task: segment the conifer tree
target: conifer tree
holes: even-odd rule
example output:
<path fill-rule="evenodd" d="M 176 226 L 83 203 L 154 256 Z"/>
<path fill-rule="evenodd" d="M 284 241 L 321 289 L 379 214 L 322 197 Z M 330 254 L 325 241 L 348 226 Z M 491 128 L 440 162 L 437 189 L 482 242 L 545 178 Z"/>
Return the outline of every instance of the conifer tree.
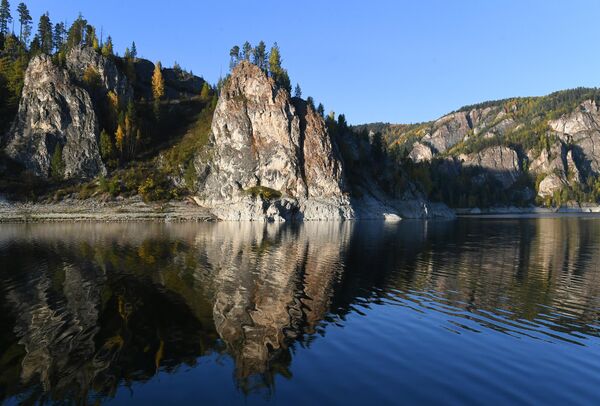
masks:
<path fill-rule="evenodd" d="M 302 94 L 301 88 L 300 88 L 299 84 L 296 84 L 296 86 L 294 90 L 294 97 L 301 98 Z"/>
<path fill-rule="evenodd" d="M 291 84 L 286 70 L 282 68 L 281 63 L 282 63 L 280 51 L 277 43 L 274 43 L 269 54 L 269 71 L 271 75 L 277 84 L 291 93 Z"/>
<path fill-rule="evenodd" d="M 40 18 L 38 26 L 38 36 L 40 43 L 40 48 L 42 52 L 47 54 L 51 54 L 53 49 L 53 33 L 52 24 L 49 17 L 49 13 L 44 13 Z"/>
<path fill-rule="evenodd" d="M 159 60 L 155 66 L 152 78 L 152 88 L 154 100 L 157 101 L 161 99 L 165 94 L 165 88 L 164 79 L 162 73 L 162 66 Z"/>
<path fill-rule="evenodd" d="M 324 107 L 322 103 L 319 103 L 318 108 L 317 106 L 317 111 L 321 117 L 325 118 L 324 117 L 324 113 L 325 115 L 324 111 L 325 111 Z"/>
<path fill-rule="evenodd" d="M 264 70 L 266 70 L 266 60 L 267 62 L 266 47 L 264 41 L 260 41 L 258 45 L 253 51 L 253 63 L 260 68 Z"/>
<path fill-rule="evenodd" d="M 31 34 L 31 30 L 32 18 L 28 9 L 25 3 L 21 2 L 18 6 L 17 10 L 19 15 L 20 30 L 19 33 L 19 39 L 22 43 L 26 45 L 28 41 Z"/>
<path fill-rule="evenodd" d="M 67 49 L 71 49 L 76 46 L 82 44 L 84 38 L 83 38 L 87 25 L 87 20 L 85 20 L 81 14 L 80 14 L 76 20 L 73 23 L 69 29 L 67 40 Z"/>
<path fill-rule="evenodd" d="M 230 49 L 230 70 L 232 70 L 236 66 L 240 59 L 240 50 L 239 46 L 236 45 Z"/>
<path fill-rule="evenodd" d="M 12 21 L 12 17 L 10 7 L 8 0 L 1 0 L 0 5 L 0 33 L 4 36 L 8 35 L 9 30 L 9 26 Z"/>
<path fill-rule="evenodd" d="M 130 54 L 132 59 L 133 57 L 134 61 L 137 57 L 137 48 L 135 42 L 136 41 L 133 41 L 131 47 Z"/>
<path fill-rule="evenodd" d="M 65 23 L 64 22 L 60 22 L 60 23 L 55 24 L 54 29 L 53 39 L 54 45 L 57 51 L 60 51 L 62 47 L 63 47 L 65 43 L 66 31 Z"/>
<path fill-rule="evenodd" d="M 249 61 L 252 54 L 252 48 L 251 44 L 247 41 L 243 44 L 242 49 L 241 59 L 243 59 L 247 61 Z"/>

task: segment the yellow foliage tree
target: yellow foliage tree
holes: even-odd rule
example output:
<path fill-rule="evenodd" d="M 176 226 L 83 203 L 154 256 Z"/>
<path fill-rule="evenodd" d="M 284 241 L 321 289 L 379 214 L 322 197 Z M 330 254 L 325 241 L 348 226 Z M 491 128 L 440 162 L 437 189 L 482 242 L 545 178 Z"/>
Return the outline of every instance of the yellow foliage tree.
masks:
<path fill-rule="evenodd" d="M 116 145 L 120 152 L 122 152 L 124 143 L 125 134 L 121 125 L 119 124 L 116 131 L 115 136 Z"/>
<path fill-rule="evenodd" d="M 162 73 L 162 67 L 160 61 L 158 61 L 155 66 L 155 67 L 152 79 L 152 87 L 154 100 L 160 100 L 165 94 L 165 88 L 164 79 Z"/>

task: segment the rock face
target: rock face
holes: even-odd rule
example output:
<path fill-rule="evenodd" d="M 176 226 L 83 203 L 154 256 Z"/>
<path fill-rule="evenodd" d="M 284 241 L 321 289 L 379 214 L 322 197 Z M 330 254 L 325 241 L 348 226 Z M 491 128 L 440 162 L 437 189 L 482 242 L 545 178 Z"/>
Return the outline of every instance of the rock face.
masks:
<path fill-rule="evenodd" d="M 98 124 L 91 98 L 87 92 L 73 83 L 67 71 L 54 65 L 50 57 L 41 54 L 31 61 L 25 75 L 24 87 L 17 116 L 8 135 L 6 150 L 7 155 L 21 163 L 30 171 L 41 177 L 48 177 L 50 173 L 51 158 L 56 148 L 62 146 L 62 158 L 65 167 L 64 178 L 89 178 L 106 172 L 100 156 L 98 144 Z"/>
<path fill-rule="evenodd" d="M 586 100 L 576 110 L 569 114 L 564 115 L 558 119 L 549 122 L 549 126 L 558 136 L 562 143 L 575 145 L 581 152 L 585 161 L 589 164 L 589 170 L 596 174 L 600 173 L 600 111 L 594 100 Z"/>
<path fill-rule="evenodd" d="M 126 103 L 133 97 L 133 92 L 125 75 L 121 73 L 115 64 L 112 60 L 103 56 L 90 47 L 80 46 L 76 46 L 67 54 L 66 65 L 68 70 L 77 81 L 82 82 L 85 74 L 88 69 L 92 69 L 99 75 L 102 85 L 106 92 L 111 91 L 118 95 L 120 99 Z"/>
<path fill-rule="evenodd" d="M 234 71 L 223 89 L 213 117 L 211 143 L 208 159 L 198 165 L 202 174 L 200 203 L 209 207 L 222 219 L 246 219 L 250 220 L 319 219 L 352 218 L 354 214 L 343 191 L 344 180 L 342 163 L 334 143 L 327 131 L 323 119 L 306 103 L 298 99 L 292 100 L 286 90 L 280 88 L 257 67 L 243 61 Z M 263 190 L 282 196 L 276 199 L 264 198 Z"/>
<path fill-rule="evenodd" d="M 464 166 L 480 167 L 493 176 L 497 181 L 501 183 L 504 188 L 509 188 L 517 179 L 521 173 L 518 156 L 515 150 L 502 146 L 493 146 L 485 149 L 478 153 L 460 157 Z"/>

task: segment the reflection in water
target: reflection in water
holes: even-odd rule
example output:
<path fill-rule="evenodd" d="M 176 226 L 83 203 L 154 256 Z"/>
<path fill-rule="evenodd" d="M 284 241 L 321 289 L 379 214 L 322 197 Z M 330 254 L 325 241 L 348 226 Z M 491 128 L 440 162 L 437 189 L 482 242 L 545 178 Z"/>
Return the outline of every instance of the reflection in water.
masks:
<path fill-rule="evenodd" d="M 243 393 L 270 393 L 278 375 L 290 379 L 294 346 L 307 347 L 331 325 L 342 325 L 350 314 L 366 314 L 374 306 L 395 306 L 433 318 L 442 317 L 440 328 L 457 333 L 484 332 L 579 346 L 599 338 L 600 284 L 600 221 L 586 218 L 547 218 L 534 220 L 466 220 L 434 223 L 406 222 L 399 224 L 319 222 L 300 225 L 270 225 L 239 223 L 165 225 L 155 224 L 107 224 L 3 225 L 0 229 L 0 325 L 6 326 L 0 334 L 0 400 L 15 397 L 23 401 L 88 401 L 114 397 L 120 387 L 148 381 L 160 371 L 176 374 L 183 367 L 194 367 L 206 356 L 229 357 L 235 361 L 235 383 Z"/>

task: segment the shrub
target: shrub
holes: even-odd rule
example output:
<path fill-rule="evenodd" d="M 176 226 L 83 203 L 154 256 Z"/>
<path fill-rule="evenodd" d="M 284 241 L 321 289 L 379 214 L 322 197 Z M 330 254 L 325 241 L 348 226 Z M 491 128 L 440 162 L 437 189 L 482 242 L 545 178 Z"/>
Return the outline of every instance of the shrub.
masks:
<path fill-rule="evenodd" d="M 282 193 L 276 190 L 263 186 L 255 186 L 246 190 L 245 192 L 254 197 L 258 197 L 259 196 L 263 199 L 269 201 L 280 198 L 282 195 Z"/>

